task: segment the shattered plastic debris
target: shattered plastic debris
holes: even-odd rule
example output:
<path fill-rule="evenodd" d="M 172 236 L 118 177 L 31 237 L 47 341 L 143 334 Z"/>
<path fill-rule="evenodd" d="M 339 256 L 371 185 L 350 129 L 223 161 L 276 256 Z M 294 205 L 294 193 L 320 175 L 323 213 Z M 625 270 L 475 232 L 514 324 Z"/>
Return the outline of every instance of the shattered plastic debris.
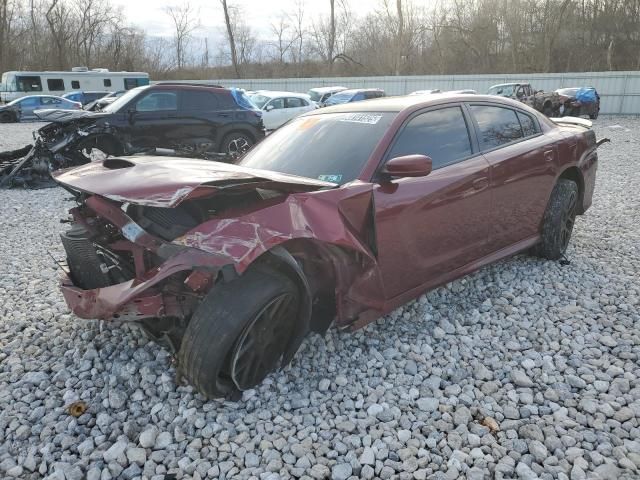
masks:
<path fill-rule="evenodd" d="M 67 407 L 67 412 L 72 416 L 77 418 L 78 417 L 85 413 L 88 407 L 85 402 L 81 401 L 77 401 L 72 403 Z"/>

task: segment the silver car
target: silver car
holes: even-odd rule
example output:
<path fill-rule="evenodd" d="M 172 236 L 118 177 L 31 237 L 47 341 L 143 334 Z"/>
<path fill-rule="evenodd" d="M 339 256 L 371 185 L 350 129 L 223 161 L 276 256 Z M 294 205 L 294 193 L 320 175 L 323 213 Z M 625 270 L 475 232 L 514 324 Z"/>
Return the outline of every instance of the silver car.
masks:
<path fill-rule="evenodd" d="M 60 97 L 47 95 L 32 95 L 19 98 L 5 105 L 0 106 L 0 123 L 18 122 L 28 120 L 36 120 L 35 110 L 47 109 L 68 110 L 78 110 L 82 109 L 81 103 L 68 100 Z"/>

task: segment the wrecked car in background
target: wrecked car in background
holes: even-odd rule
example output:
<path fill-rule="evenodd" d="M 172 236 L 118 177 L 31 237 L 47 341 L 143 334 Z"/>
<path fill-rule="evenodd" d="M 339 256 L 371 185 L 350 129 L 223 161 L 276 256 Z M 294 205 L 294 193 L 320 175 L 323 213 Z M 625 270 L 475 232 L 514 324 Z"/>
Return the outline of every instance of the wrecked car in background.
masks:
<path fill-rule="evenodd" d="M 81 110 L 82 106 L 81 103 L 60 97 L 49 95 L 31 95 L 22 97 L 12 101 L 5 105 L 0 105 L 0 123 L 10 123 L 19 122 L 27 120 L 39 120 L 34 111 L 44 109 L 49 109 L 53 108 L 63 110 Z"/>
<path fill-rule="evenodd" d="M 562 115 L 579 117 L 584 115 L 588 115 L 590 119 L 594 120 L 598 118 L 600 107 L 600 96 L 594 87 L 571 87 L 555 90 L 560 96 L 563 106 Z"/>
<path fill-rule="evenodd" d="M 487 94 L 492 95 L 496 95 L 521 101 L 527 105 L 544 114 L 548 117 L 555 117 L 559 116 L 562 103 L 560 96 L 555 92 L 545 92 L 541 90 L 535 91 L 529 83 L 505 83 L 507 84 L 494 85 L 488 90 Z"/>
<path fill-rule="evenodd" d="M 67 265 L 61 288 L 69 308 L 81 318 L 135 322 L 175 352 L 178 372 L 207 397 L 233 397 L 259 383 L 273 370 L 289 362 L 308 332 L 323 332 L 332 325 L 357 329 L 427 291 L 505 257 L 527 250 L 547 259 L 560 259 L 567 248 L 576 217 L 589 209 L 594 189 L 599 143 L 587 120 L 567 119 L 558 125 L 520 102 L 488 96 L 444 94 L 381 99 L 324 108 L 296 118 L 266 138 L 236 164 L 148 157 L 112 158 L 54 174 L 56 181 L 74 195 L 77 203 L 70 211 L 72 226 L 62 237 Z"/>
<path fill-rule="evenodd" d="M 241 92 L 218 87 L 169 83 L 139 87 L 128 91 L 98 112 L 84 111 L 40 110 L 35 113 L 42 120 L 50 123 L 38 130 L 35 144 L 19 150 L 0 153 L 0 187 L 19 186 L 39 187 L 51 184 L 49 173 L 58 169 L 81 165 L 89 161 L 113 156 L 137 154 L 162 149 L 172 150 L 182 155 L 205 158 L 216 157 L 220 154 L 235 157 L 245 152 L 265 135 L 262 115 Z"/>

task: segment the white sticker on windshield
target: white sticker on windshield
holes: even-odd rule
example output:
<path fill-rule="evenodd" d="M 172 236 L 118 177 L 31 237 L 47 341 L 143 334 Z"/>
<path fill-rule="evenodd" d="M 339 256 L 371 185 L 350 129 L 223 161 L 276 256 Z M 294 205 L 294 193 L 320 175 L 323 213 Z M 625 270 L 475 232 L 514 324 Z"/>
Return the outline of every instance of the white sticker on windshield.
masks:
<path fill-rule="evenodd" d="M 341 174 L 334 174 L 332 175 L 320 175 L 318 176 L 318 180 L 334 183 L 340 183 L 342 179 L 343 175 Z"/>
<path fill-rule="evenodd" d="M 382 117 L 382 115 L 377 115 L 362 113 L 354 113 L 346 116 L 339 121 L 342 121 L 356 123 L 369 124 L 373 125 L 378 123 L 378 122 Z"/>

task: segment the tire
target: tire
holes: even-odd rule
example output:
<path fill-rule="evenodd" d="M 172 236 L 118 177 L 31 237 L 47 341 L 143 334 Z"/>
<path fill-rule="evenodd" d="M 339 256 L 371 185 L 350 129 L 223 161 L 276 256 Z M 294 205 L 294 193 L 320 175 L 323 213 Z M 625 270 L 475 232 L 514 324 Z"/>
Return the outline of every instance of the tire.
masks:
<path fill-rule="evenodd" d="M 254 143 L 253 138 L 247 134 L 242 132 L 231 132 L 224 137 L 220 145 L 220 153 L 235 155 L 241 155 L 252 147 Z"/>
<path fill-rule="evenodd" d="M 16 122 L 16 120 L 15 115 L 12 114 L 8 112 L 4 112 L 0 114 L 0 123 L 11 123 Z"/>
<path fill-rule="evenodd" d="M 241 277 L 228 283 L 216 285 L 205 297 L 195 311 L 186 329 L 178 355 L 179 373 L 185 377 L 204 395 L 210 398 L 228 397 L 237 398 L 240 391 L 249 389 L 262 382 L 266 376 L 278 367 L 295 327 L 301 303 L 300 292 L 296 284 L 287 277 L 272 270 L 253 268 L 244 273 Z M 259 359 L 260 363 L 253 375 L 246 366 L 256 364 Z"/>
<path fill-rule="evenodd" d="M 598 118 L 599 112 L 599 108 L 595 110 L 595 111 L 588 115 L 591 120 L 594 120 Z"/>
<path fill-rule="evenodd" d="M 548 117 L 550 118 L 553 114 L 553 109 L 551 105 L 552 104 L 545 104 L 543 107 L 543 114 Z"/>
<path fill-rule="evenodd" d="M 546 210 L 542 221 L 541 242 L 533 248 L 534 255 L 551 260 L 557 260 L 561 258 L 567 249 L 575 221 L 577 203 L 579 195 L 578 187 L 575 182 L 567 179 L 559 179 L 553 190 Z"/>
<path fill-rule="evenodd" d="M 89 290 L 109 286 L 111 283 L 108 273 L 104 273 L 101 268 L 102 261 L 98 255 L 94 246 L 87 236 L 86 230 L 81 225 L 74 225 L 71 229 L 61 234 L 61 239 L 66 252 L 68 266 L 75 285 L 83 289 Z"/>

